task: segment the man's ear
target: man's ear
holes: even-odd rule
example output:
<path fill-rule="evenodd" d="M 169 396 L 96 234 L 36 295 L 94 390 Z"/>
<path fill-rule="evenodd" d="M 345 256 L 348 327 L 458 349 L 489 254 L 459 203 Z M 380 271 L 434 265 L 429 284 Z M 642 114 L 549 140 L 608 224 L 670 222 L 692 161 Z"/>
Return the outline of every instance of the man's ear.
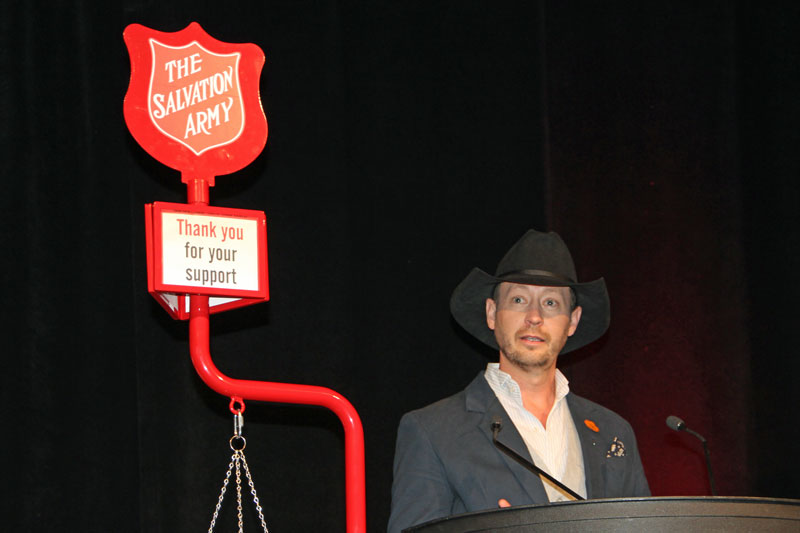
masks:
<path fill-rule="evenodd" d="M 495 329 L 496 303 L 492 298 L 487 298 L 485 303 L 486 317 L 487 325 L 491 331 Z"/>
<path fill-rule="evenodd" d="M 572 336 L 576 330 L 581 318 L 582 312 L 582 307 L 578 306 L 570 313 L 570 324 L 568 332 L 568 336 Z"/>

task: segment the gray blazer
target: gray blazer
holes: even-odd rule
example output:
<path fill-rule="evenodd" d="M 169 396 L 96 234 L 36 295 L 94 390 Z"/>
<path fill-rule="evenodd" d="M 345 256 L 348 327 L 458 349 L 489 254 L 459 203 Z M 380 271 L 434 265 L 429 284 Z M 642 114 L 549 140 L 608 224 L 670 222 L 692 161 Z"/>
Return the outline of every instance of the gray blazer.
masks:
<path fill-rule="evenodd" d="M 399 533 L 402 529 L 437 518 L 468 512 L 497 508 L 499 498 L 505 498 L 513 505 L 545 504 L 549 502 L 541 479 L 497 449 L 492 442 L 492 422 L 499 419 L 503 424 L 497 439 L 530 461 L 530 455 L 520 435 L 481 372 L 463 391 L 426 407 L 403 415 L 399 426 L 395 454 L 391 512 L 388 533 Z M 579 436 L 584 462 L 588 498 L 641 497 L 650 495 L 632 428 L 625 420 L 615 413 L 591 401 L 569 393 L 566 398 Z M 598 432 L 588 427 L 585 420 L 593 422 Z"/>

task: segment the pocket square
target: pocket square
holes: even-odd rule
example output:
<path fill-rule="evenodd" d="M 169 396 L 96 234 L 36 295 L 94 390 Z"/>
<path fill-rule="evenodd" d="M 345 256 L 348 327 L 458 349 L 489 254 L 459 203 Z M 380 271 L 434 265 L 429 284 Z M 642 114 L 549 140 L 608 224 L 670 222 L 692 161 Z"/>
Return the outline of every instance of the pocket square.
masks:
<path fill-rule="evenodd" d="M 619 438 L 615 436 L 606 454 L 606 458 L 615 457 L 623 457 L 626 455 L 624 443 L 618 439 Z"/>

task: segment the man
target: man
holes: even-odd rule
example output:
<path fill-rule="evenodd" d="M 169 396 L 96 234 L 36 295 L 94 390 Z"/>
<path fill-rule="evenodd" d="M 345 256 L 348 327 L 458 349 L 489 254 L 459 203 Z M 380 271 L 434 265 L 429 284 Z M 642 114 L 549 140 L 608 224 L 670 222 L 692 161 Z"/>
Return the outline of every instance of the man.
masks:
<path fill-rule="evenodd" d="M 632 427 L 616 413 L 570 392 L 567 381 L 556 366 L 558 356 L 592 342 L 605 332 L 610 321 L 609 301 L 604 279 L 578 284 L 572 257 L 558 234 L 529 231 L 503 256 L 493 277 L 476 267 L 458 286 L 451 297 L 451 312 L 462 327 L 483 342 L 499 350 L 499 363 L 490 363 L 464 391 L 419 410 L 405 414 L 398 427 L 389 533 L 440 517 L 512 505 L 543 504 L 575 498 L 542 476 L 536 475 L 502 452 L 493 442 L 493 425 L 498 441 L 551 475 L 572 491 L 585 498 L 650 496 Z"/>

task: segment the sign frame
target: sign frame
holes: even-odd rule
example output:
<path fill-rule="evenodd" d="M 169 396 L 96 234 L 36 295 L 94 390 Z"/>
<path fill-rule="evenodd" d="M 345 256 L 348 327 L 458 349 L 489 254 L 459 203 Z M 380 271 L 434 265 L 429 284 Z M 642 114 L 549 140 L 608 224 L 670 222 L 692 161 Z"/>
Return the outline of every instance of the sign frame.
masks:
<path fill-rule="evenodd" d="M 145 219 L 148 285 L 148 291 L 174 319 L 189 319 L 188 294 L 206 295 L 210 297 L 210 312 L 214 313 L 228 310 L 269 300 L 267 239 L 266 234 L 266 215 L 262 211 L 228 208 L 198 204 L 186 204 L 163 202 L 156 202 L 145 205 Z M 164 251 L 162 218 L 164 213 L 185 213 L 189 215 L 207 215 L 213 217 L 240 219 L 255 221 L 257 226 L 256 244 L 258 248 L 256 252 L 258 264 L 258 286 L 257 290 L 235 289 L 224 287 L 204 287 L 164 282 Z"/>

